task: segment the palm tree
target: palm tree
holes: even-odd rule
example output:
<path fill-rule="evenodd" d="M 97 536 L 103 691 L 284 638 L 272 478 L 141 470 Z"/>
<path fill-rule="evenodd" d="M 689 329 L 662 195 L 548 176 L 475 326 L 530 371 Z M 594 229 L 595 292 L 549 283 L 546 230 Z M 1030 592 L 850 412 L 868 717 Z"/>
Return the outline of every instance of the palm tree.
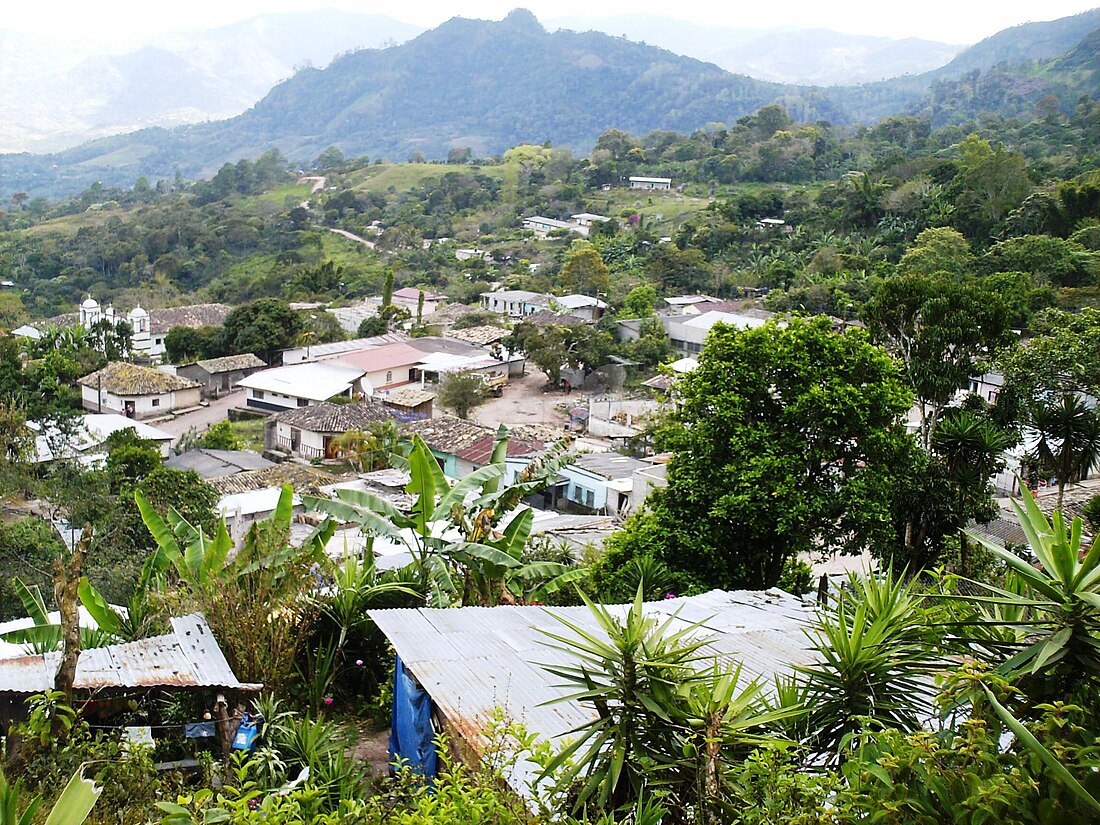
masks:
<path fill-rule="evenodd" d="M 943 419 L 932 435 L 932 450 L 943 459 L 947 474 L 956 487 L 957 512 L 960 548 L 960 567 L 962 575 L 970 575 L 969 550 L 965 527 L 970 516 L 988 506 L 990 497 L 988 483 L 991 476 L 1003 467 L 1002 453 L 1011 445 L 1012 438 L 986 418 L 973 412 L 965 411 Z"/>
<path fill-rule="evenodd" d="M 1029 426 L 1037 440 L 1029 457 L 1044 473 L 1048 473 L 1056 479 L 1058 486 L 1057 508 L 1062 508 L 1065 485 L 1085 478 L 1100 458 L 1100 416 L 1095 409 L 1089 407 L 1075 394 L 1067 393 L 1051 403 L 1036 403 L 1029 411 Z"/>

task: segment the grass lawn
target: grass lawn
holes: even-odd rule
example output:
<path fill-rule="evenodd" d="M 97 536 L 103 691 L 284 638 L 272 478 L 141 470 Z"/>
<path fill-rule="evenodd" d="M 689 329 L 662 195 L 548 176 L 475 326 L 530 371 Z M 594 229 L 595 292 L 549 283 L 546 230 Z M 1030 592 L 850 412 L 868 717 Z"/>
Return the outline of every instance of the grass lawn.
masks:
<path fill-rule="evenodd" d="M 503 167 L 490 165 L 482 166 L 461 166 L 438 164 L 403 163 L 405 164 L 382 164 L 369 166 L 351 173 L 348 177 L 348 187 L 357 191 L 385 193 L 391 187 L 398 191 L 405 191 L 413 188 L 429 177 L 438 177 L 451 172 L 466 172 L 479 171 L 487 176 L 498 177 L 502 175 Z"/>
<path fill-rule="evenodd" d="M 294 197 L 296 201 L 303 201 L 309 198 L 312 183 L 299 184 L 295 183 L 277 187 L 250 200 L 263 203 L 274 203 L 281 206 L 289 195 Z"/>

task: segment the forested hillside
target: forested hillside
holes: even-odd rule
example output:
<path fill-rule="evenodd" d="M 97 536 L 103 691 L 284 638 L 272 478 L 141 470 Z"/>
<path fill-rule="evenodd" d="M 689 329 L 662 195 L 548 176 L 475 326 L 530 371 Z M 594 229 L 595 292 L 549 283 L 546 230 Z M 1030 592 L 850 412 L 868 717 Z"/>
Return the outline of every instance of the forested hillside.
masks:
<path fill-rule="evenodd" d="M 987 115 L 946 125 L 904 114 L 855 128 L 772 102 L 734 116 L 763 87 L 674 60 L 664 105 L 711 83 L 731 94 L 726 120 L 673 129 L 636 128 L 618 103 L 584 114 L 594 145 L 583 153 L 549 140 L 516 140 L 488 154 L 459 139 L 441 162 L 389 163 L 297 137 L 308 158 L 230 141 L 229 124 L 169 136 L 183 152 L 194 135 L 223 136 L 232 158 L 198 180 L 179 173 L 49 199 L 19 190 L 0 216 L 0 620 L 28 617 L 2 639 L 71 663 L 56 681 L 28 655 L 2 665 L 35 685 L 0 776 L 5 811 L 26 824 L 38 815 L 22 792 L 53 797 L 77 769 L 104 789 L 88 823 L 439 825 L 610 825 L 833 825 L 969 823 L 1092 825 L 1100 808 L 1095 748 L 1100 730 L 1100 544 L 1100 499 L 1093 474 L 1100 451 L 1100 102 L 1043 102 L 1019 117 Z M 639 45 L 571 35 L 560 50 L 522 14 L 503 23 L 529 54 L 509 53 L 492 28 L 458 20 L 423 41 L 457 48 L 468 81 L 485 54 L 516 72 L 538 62 L 648 88 L 663 65 L 629 76 L 654 55 Z M 183 374 L 209 367 L 227 377 L 203 403 L 149 405 L 154 443 L 123 427 L 69 455 L 80 419 L 99 418 L 110 375 L 132 376 L 116 398 L 208 392 Z M 394 100 L 363 95 L 361 75 L 351 71 L 332 106 L 303 92 L 325 73 L 283 87 L 241 123 L 267 128 L 292 109 L 300 132 L 315 118 L 334 130 L 361 109 L 400 119 Z M 165 324 L 161 370 L 135 364 L 135 327 L 91 308 L 114 307 L 141 324 L 196 303 L 219 311 Z M 385 764 L 393 705 L 423 708 L 422 736 L 403 750 L 430 765 L 433 777 Z M 228 756 L 239 716 L 219 697 L 263 685 L 264 745 Z M 284 350 L 306 352 L 355 337 L 357 351 L 270 371 Z M 179 691 L 185 647 L 223 663 L 217 685 L 200 673 Z M 441 75 L 407 75 L 408 105 L 440 105 Z M 592 424 L 602 406 L 646 410 L 603 442 Z M 82 661 L 133 663 L 77 674 L 77 639 L 89 647 L 136 642 Z M 1091 42 L 1049 71 L 1089 72 Z M 502 290 L 523 290 L 517 313 L 488 310 Z M 153 640 L 185 612 L 189 641 Z M 151 750 L 123 740 L 137 727 L 160 732 Z M 80 634 L 78 602 L 97 620 L 97 632 Z M 386 375 L 381 394 L 351 358 Z M 508 384 L 489 400 L 485 364 Z M 427 720 L 432 706 L 449 720 L 445 738 Z M 313 416 L 322 447 L 301 449 Z M 201 477 L 195 468 L 221 463 L 232 475 Z M 853 564 L 838 578 L 810 564 Z M 414 656 L 393 657 L 407 628 Z M 582 526 L 536 533 L 536 521 Z M 542 698 L 568 692 L 549 714 Z"/>
<path fill-rule="evenodd" d="M 609 127 L 643 134 L 656 129 L 689 132 L 713 122 L 728 125 L 766 105 L 779 102 L 797 121 L 867 125 L 894 114 L 916 114 L 936 126 L 961 123 L 986 113 L 1027 117 L 1044 107 L 1070 114 L 1078 98 L 1095 90 L 1097 82 L 1086 56 L 1095 52 L 1095 41 L 1087 38 L 1093 18 L 1086 14 L 1052 24 L 1018 27 L 975 46 L 938 72 L 860 86 L 821 88 L 768 83 L 728 73 L 712 65 L 602 33 L 546 32 L 529 12 L 518 10 L 499 23 L 456 18 L 400 47 L 349 53 L 325 69 L 305 69 L 275 88 L 249 111 L 233 119 L 171 130 L 150 129 L 89 143 L 53 156 L 11 155 L 0 157 L 0 191 L 56 196 L 76 191 L 97 180 L 107 185 L 125 185 L 140 176 L 158 178 L 209 176 L 223 163 L 276 148 L 300 165 L 333 144 L 349 155 L 400 161 L 411 158 L 443 159 L 452 149 L 470 149 L 476 156 L 494 156 L 521 142 L 550 142 L 585 153 Z M 992 60 L 1015 60 L 1018 56 L 1033 61 L 1025 65 L 1000 63 L 981 73 Z M 1077 55 L 1068 63 L 1059 62 L 1064 44 Z"/>

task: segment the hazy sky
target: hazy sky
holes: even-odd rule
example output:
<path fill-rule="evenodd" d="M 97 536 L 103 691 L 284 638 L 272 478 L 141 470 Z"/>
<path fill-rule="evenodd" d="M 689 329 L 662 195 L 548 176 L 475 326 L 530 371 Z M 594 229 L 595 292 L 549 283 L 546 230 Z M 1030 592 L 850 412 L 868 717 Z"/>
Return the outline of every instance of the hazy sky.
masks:
<path fill-rule="evenodd" d="M 1054 19 L 1087 10 L 1097 4 L 1097 0 L 1002 0 L 996 3 L 971 0 L 930 0 L 894 3 L 881 0 L 785 0 L 766 2 L 703 0 L 683 0 L 672 4 L 655 0 L 603 0 L 594 8 L 554 3 L 487 0 L 459 4 L 428 0 L 406 0 L 400 3 L 345 0 L 102 0 L 8 0 L 0 19 L 0 26 L 102 41 L 137 38 L 169 30 L 210 27 L 269 12 L 335 8 L 378 13 L 430 27 L 457 15 L 498 20 L 518 4 L 529 9 L 543 20 L 570 15 L 590 14 L 602 16 L 636 13 L 658 15 L 727 26 L 756 27 L 790 26 L 827 28 L 850 33 L 919 37 L 953 43 L 972 43 L 1009 26 L 1031 21 Z"/>

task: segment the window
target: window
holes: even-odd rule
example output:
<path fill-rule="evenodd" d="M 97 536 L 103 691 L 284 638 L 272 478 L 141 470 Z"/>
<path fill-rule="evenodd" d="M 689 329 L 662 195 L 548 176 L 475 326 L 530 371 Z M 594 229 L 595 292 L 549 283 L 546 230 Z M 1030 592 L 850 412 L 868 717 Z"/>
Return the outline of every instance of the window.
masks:
<path fill-rule="evenodd" d="M 151 400 L 151 406 L 154 407 L 158 407 L 160 404 L 160 400 L 159 398 L 155 398 Z"/>
<path fill-rule="evenodd" d="M 386 384 L 392 383 L 393 379 L 393 372 L 391 371 L 387 371 L 385 381 Z"/>
<path fill-rule="evenodd" d="M 256 389 L 252 389 L 252 395 L 254 399 L 260 400 L 264 399 L 264 391 Z"/>
<path fill-rule="evenodd" d="M 588 508 L 594 508 L 594 491 L 588 490 L 590 491 L 585 491 L 585 503 Z"/>
<path fill-rule="evenodd" d="M 969 391 L 972 393 L 977 393 L 979 390 L 979 382 L 974 379 L 970 379 L 969 384 Z"/>
<path fill-rule="evenodd" d="M 304 398 L 297 398 L 297 407 L 304 407 L 309 406 L 309 400 Z"/>

